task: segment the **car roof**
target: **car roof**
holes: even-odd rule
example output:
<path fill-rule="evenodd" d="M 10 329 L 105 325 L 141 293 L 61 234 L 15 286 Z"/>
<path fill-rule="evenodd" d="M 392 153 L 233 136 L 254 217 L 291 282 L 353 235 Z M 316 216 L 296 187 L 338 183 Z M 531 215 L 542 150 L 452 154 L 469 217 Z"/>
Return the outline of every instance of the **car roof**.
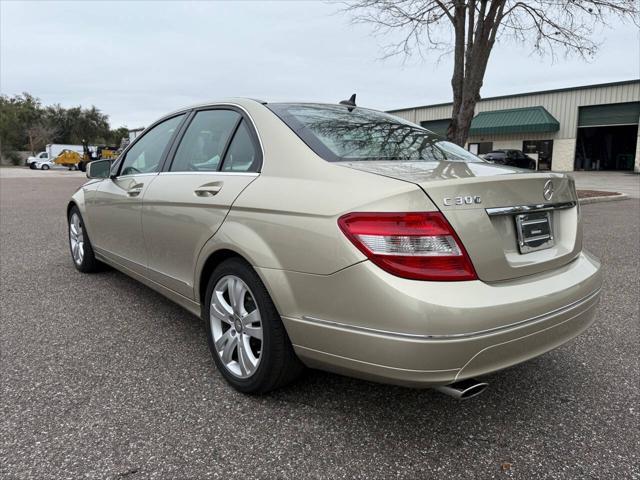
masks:
<path fill-rule="evenodd" d="M 246 97 L 230 97 L 189 105 L 173 111 L 162 117 L 166 117 L 194 109 L 212 106 L 228 104 L 234 104 L 244 107 L 257 104 L 266 105 L 270 104 L 279 105 L 285 104 L 296 105 L 323 106 L 342 106 L 348 109 L 348 105 L 341 104 L 338 102 L 334 103 L 324 102 L 305 101 L 301 100 L 283 101 L 268 102 L 264 100 Z M 358 108 L 384 113 L 391 115 L 384 111 L 359 105 Z"/>

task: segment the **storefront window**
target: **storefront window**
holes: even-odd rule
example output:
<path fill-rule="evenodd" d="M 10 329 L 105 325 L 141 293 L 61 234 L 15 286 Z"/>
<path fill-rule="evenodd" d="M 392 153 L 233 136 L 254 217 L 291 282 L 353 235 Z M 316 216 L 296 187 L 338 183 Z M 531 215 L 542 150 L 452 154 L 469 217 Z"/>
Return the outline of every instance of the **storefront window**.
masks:
<path fill-rule="evenodd" d="M 538 170 L 551 170 L 552 166 L 552 162 L 553 140 L 524 140 L 522 151 L 529 156 L 537 156 Z"/>
<path fill-rule="evenodd" d="M 479 142 L 477 143 L 469 143 L 468 150 L 472 153 L 476 155 L 482 155 L 491 152 L 493 149 L 493 142 Z"/>

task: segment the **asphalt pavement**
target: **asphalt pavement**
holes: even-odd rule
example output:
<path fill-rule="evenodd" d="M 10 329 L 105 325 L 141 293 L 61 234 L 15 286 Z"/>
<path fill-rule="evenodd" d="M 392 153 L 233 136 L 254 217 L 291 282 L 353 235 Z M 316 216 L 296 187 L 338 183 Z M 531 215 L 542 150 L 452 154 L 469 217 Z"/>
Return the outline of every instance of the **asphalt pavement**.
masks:
<path fill-rule="evenodd" d="M 83 180 L 80 176 L 0 177 L 0 479 L 68 479 L 343 478 L 353 479 L 424 478 L 509 478 L 532 479 L 640 478 L 640 422 L 639 273 L 640 205 L 637 199 L 583 206 L 586 248 L 603 260 L 605 268 L 604 290 L 595 325 L 575 340 L 532 361 L 486 377 L 491 386 L 479 397 L 461 403 L 435 392 L 380 385 L 311 370 L 296 385 L 259 398 L 237 393 L 224 383 L 210 356 L 202 322 L 151 290 L 115 270 L 85 276 L 74 270 L 66 244 L 65 202 Z"/>

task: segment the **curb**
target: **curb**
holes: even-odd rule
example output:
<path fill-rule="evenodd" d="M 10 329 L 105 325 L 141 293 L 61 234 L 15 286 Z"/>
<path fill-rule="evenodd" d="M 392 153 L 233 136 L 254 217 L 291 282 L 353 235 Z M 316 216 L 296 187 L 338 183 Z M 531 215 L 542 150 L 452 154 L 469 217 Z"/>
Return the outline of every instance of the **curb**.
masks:
<path fill-rule="evenodd" d="M 615 195 L 601 196 L 591 197 L 579 199 L 579 203 L 582 205 L 607 202 L 618 201 L 627 199 L 629 196 L 623 193 L 620 193 Z"/>

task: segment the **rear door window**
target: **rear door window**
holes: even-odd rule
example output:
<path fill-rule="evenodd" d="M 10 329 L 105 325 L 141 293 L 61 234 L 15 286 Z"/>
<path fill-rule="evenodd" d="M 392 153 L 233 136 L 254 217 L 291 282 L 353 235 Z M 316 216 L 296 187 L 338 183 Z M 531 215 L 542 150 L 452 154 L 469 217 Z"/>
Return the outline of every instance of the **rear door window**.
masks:
<path fill-rule="evenodd" d="M 257 172 L 260 166 L 260 160 L 259 151 L 257 150 L 245 121 L 243 120 L 236 132 L 226 154 L 222 168 L 222 171 L 237 172 Z"/>
<path fill-rule="evenodd" d="M 237 112 L 230 110 L 216 109 L 197 112 L 186 131 L 176 152 L 170 168 L 170 172 L 205 172 L 218 171 L 228 142 L 242 116 Z"/>

